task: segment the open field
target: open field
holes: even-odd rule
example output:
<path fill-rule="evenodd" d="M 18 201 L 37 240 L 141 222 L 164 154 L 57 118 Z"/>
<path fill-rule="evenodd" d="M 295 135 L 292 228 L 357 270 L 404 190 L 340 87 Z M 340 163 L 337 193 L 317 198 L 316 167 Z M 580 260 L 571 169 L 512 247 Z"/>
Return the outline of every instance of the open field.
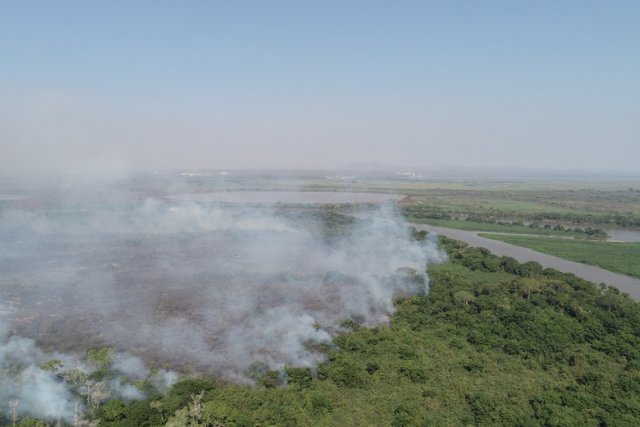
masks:
<path fill-rule="evenodd" d="M 640 243 L 623 243 L 568 239 L 564 239 L 522 236 L 514 236 L 490 234 L 481 234 L 482 237 L 503 241 L 507 243 L 528 248 L 565 259 L 599 267 L 618 273 L 640 278 Z"/>

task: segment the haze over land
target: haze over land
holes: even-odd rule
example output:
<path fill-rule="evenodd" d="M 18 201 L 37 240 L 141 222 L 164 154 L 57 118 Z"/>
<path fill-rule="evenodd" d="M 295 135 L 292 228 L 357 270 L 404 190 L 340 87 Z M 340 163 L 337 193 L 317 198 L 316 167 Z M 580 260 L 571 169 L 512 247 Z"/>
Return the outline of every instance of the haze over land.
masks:
<path fill-rule="evenodd" d="M 524 258 L 506 256 L 412 228 L 407 220 L 434 226 L 524 231 L 541 235 L 604 239 L 604 227 L 640 227 L 640 2 L 457 2 L 453 1 L 187 2 L 114 0 L 107 2 L 0 2 L 0 424 L 43 425 L 28 415 L 80 426 L 185 425 L 286 426 L 309 425 L 526 425 L 619 424 L 637 425 L 640 412 L 640 306 L 612 283 L 595 284 Z M 607 268 L 636 276 L 637 245 L 611 245 Z"/>
<path fill-rule="evenodd" d="M 208 371 L 235 382 L 254 383 L 251 366 L 282 370 L 285 365 L 313 367 L 327 358 L 324 352 L 333 347 L 332 338 L 346 330 L 340 322 L 350 319 L 369 328 L 388 323 L 395 310 L 394 297 L 427 294 L 426 265 L 445 261 L 446 255 L 436 244 L 435 235 L 417 242 L 403 218 L 391 207 L 369 205 L 369 219 L 357 220 L 314 205 L 304 204 L 290 212 L 275 204 L 236 205 L 185 197 L 162 197 L 153 179 L 108 183 L 69 181 L 61 185 L 37 189 L 20 187 L 19 181 L 2 181 L 4 185 L 30 195 L 24 198 L 6 197 L 0 206 L 0 406 L 15 399 L 23 403 L 18 413 L 52 419 L 60 416 L 69 423 L 74 419 L 74 394 L 83 380 L 73 377 L 79 372 L 96 372 L 101 367 L 86 352 L 108 347 L 113 350 L 113 373 L 101 383 L 113 399 L 143 399 L 145 392 L 133 382 L 146 381 L 162 392 L 181 375 Z M 173 192 L 188 189 L 186 182 L 177 181 L 167 187 Z M 50 360 L 62 363 L 57 374 L 44 368 Z"/>
<path fill-rule="evenodd" d="M 640 3 L 633 1 L 523 2 L 251 2 L 247 3 L 136 1 L 100 3 L 1 2 L 0 16 L 0 170 L 4 172 L 111 172 L 190 168 L 337 168 L 355 162 L 377 161 L 398 166 L 515 167 L 639 172 L 640 150 L 640 46 Z"/>

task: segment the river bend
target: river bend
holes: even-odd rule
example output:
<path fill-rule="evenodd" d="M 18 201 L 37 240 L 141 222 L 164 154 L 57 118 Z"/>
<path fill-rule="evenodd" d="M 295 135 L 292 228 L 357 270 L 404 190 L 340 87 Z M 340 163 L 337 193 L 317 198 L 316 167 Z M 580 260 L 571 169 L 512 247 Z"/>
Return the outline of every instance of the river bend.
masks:
<path fill-rule="evenodd" d="M 627 292 L 635 301 L 640 301 L 640 279 L 635 278 L 616 273 L 597 267 L 566 260 L 553 256 L 537 252 L 527 248 L 520 247 L 503 242 L 489 239 L 478 236 L 476 232 L 452 229 L 422 224 L 411 224 L 417 229 L 444 235 L 451 238 L 463 241 L 472 246 L 485 247 L 497 256 L 510 256 L 521 262 L 534 261 L 538 262 L 545 268 L 553 268 L 560 271 L 573 273 L 577 276 L 595 283 L 604 283 L 616 287 L 622 292 Z"/>

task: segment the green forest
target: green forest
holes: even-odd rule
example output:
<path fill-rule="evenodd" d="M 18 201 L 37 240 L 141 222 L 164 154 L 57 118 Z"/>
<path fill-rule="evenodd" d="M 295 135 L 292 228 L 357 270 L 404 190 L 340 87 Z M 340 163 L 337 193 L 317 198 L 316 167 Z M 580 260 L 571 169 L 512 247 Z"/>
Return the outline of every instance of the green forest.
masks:
<path fill-rule="evenodd" d="M 451 261 L 428 268 L 431 286 L 427 295 L 396 299 L 396 312 L 389 325 L 366 329 L 355 319 L 343 319 L 344 333 L 322 347 L 327 361 L 314 368 L 293 367 L 273 371 L 265 362 L 255 361 L 246 372 L 256 383 L 249 386 L 224 381 L 212 373 L 182 379 L 160 395 L 149 380 L 135 383 L 148 397 L 143 400 L 127 402 L 115 399 L 97 404 L 78 425 L 123 426 L 399 426 L 444 426 L 481 425 L 528 426 L 636 426 L 640 424 L 640 310 L 637 303 L 615 289 L 587 282 L 571 274 L 543 268 L 535 262 L 519 263 L 513 258 L 493 256 L 488 250 L 439 236 L 440 245 L 447 251 Z M 90 374 L 88 380 L 100 381 L 112 375 L 108 349 L 95 349 L 87 356 L 102 362 L 102 368 Z M 12 419 L 10 407 L 3 407 L 4 425 L 41 426 L 46 424 L 36 419 Z M 79 397 L 92 400 L 86 387 L 78 386 L 75 391 Z M 424 240 L 426 232 L 414 232 L 414 238 Z M 55 360 L 46 368 L 57 369 Z"/>

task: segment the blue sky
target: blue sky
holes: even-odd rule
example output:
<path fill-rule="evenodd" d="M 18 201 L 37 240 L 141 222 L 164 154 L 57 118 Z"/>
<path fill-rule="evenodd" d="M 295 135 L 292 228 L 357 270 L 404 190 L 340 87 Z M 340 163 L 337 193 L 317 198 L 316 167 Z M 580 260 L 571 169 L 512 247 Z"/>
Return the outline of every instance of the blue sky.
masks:
<path fill-rule="evenodd" d="M 360 161 L 376 161 L 404 166 L 441 164 L 488 167 L 544 167 L 558 169 L 625 170 L 640 172 L 640 1 L 529 1 L 285 1 L 179 2 L 157 1 L 60 2 L 0 1 L 0 167 L 6 170 L 43 170 L 207 168 L 330 168 Z"/>

